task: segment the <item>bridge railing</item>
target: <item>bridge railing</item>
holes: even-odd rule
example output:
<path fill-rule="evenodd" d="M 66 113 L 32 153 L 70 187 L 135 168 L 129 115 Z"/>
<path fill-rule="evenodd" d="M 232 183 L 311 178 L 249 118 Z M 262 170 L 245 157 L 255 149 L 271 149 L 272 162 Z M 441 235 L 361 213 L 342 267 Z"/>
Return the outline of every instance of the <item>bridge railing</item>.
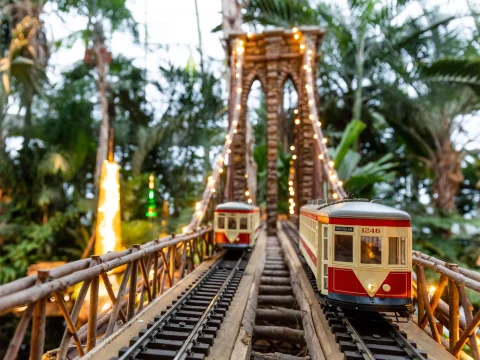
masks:
<path fill-rule="evenodd" d="M 44 352 L 46 325 L 46 306 L 49 301 L 57 304 L 67 324 L 61 343 L 56 352 L 57 359 L 73 358 L 77 355 L 82 356 L 95 347 L 99 337 L 106 338 L 113 333 L 118 321 L 123 325 L 143 309 L 145 302 L 149 303 L 195 268 L 195 258 L 200 261 L 213 253 L 213 238 L 212 227 L 207 227 L 190 234 L 178 235 L 174 234 L 142 245 L 135 245 L 131 248 L 120 252 L 109 252 L 103 255 L 77 261 L 49 270 L 39 270 L 37 274 L 20 279 L 0 287 L 0 314 L 11 312 L 22 307 L 23 312 L 13 337 L 10 342 L 4 359 L 16 359 L 27 329 L 31 322 L 30 359 L 41 359 Z M 64 300 L 64 294 L 76 285 L 81 287 L 71 311 L 68 310 Z M 78 329 L 76 325 L 84 302 L 88 309 L 88 322 Z M 99 313 L 99 295 L 103 292 L 107 302 Z M 116 293 L 111 278 L 121 283 Z M 99 286 L 102 278 L 103 286 Z M 90 300 L 85 302 L 88 295 Z"/>
<path fill-rule="evenodd" d="M 418 313 L 418 326 L 427 331 L 434 340 L 445 347 L 452 355 L 458 358 L 461 354 L 463 347 L 469 345 L 474 360 L 480 360 L 478 345 L 480 341 L 480 331 L 478 327 L 480 323 L 480 309 L 474 314 L 474 309 L 467 295 L 466 287 L 476 292 L 480 292 L 480 273 L 459 267 L 455 264 L 448 263 L 414 250 L 413 261 L 415 271 L 413 275 L 413 287 L 416 294 Z M 434 272 L 439 275 L 437 281 L 433 284 L 427 285 L 425 270 L 429 271 L 431 276 Z M 443 327 L 448 328 L 448 341 L 443 335 Z M 460 313 L 460 305 L 463 310 L 463 314 Z"/>

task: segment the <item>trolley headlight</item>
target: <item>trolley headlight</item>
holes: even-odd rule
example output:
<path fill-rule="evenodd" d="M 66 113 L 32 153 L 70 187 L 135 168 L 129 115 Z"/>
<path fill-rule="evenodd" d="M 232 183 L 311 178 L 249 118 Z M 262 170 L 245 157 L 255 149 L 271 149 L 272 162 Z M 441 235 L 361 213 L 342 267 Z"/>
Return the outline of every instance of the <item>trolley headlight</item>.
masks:
<path fill-rule="evenodd" d="M 390 292 L 391 288 L 391 286 L 387 284 L 384 284 L 382 287 L 382 288 L 386 293 Z"/>
<path fill-rule="evenodd" d="M 378 289 L 378 285 L 375 280 L 371 279 L 369 279 L 365 281 L 365 287 L 367 292 L 370 296 L 374 296 Z"/>

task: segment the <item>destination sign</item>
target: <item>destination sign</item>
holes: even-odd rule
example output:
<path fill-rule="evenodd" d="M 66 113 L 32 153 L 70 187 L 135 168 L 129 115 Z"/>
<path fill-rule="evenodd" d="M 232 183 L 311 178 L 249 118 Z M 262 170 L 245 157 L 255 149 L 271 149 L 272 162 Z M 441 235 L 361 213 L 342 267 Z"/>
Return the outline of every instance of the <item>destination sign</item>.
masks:
<path fill-rule="evenodd" d="M 354 228 L 353 227 L 341 226 L 335 226 L 335 231 L 350 232 L 354 232 Z"/>

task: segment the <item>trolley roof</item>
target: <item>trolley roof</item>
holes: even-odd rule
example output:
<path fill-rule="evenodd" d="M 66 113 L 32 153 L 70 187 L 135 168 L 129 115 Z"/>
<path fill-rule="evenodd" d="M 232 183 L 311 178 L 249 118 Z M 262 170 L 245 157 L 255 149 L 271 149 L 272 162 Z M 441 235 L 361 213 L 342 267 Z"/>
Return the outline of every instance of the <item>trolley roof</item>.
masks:
<path fill-rule="evenodd" d="M 330 204 L 318 205 L 306 205 L 301 208 L 301 212 L 307 212 L 319 216 L 334 218 L 352 218 L 375 219 L 402 220 L 410 220 L 411 218 L 407 212 L 384 205 L 365 201 L 360 201 L 341 201 Z"/>
<path fill-rule="evenodd" d="M 216 208 L 215 212 L 255 212 L 260 210 L 257 206 L 248 204 L 247 203 L 237 202 L 225 202 L 227 203 L 219 204 Z"/>

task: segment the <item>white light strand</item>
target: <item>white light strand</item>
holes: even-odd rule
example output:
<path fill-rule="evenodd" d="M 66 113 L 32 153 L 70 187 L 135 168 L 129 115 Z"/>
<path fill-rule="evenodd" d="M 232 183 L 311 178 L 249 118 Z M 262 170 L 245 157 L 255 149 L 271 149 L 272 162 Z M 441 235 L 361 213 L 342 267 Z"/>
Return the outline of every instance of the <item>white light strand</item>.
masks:
<path fill-rule="evenodd" d="M 311 40 L 304 36 L 305 42 L 306 50 L 303 55 L 303 69 L 305 70 L 306 82 L 305 88 L 307 93 L 309 110 L 310 114 L 309 118 L 312 122 L 314 131 L 314 139 L 317 143 L 318 148 L 320 152 L 319 158 L 322 163 L 324 171 L 329 181 L 335 196 L 339 199 L 345 198 L 346 194 L 341 181 L 339 181 L 338 175 L 333 166 L 334 164 L 329 158 L 327 146 L 327 138 L 324 137 L 320 126 L 321 126 L 315 100 L 315 93 L 314 89 L 316 89 L 312 68 L 314 65 L 313 60 L 315 57 L 315 52 L 316 48 Z"/>
<path fill-rule="evenodd" d="M 232 59 L 230 73 L 235 75 L 231 77 L 234 79 L 232 86 L 233 99 L 232 109 L 233 108 L 231 125 L 228 133 L 221 153 L 217 158 L 214 164 L 212 175 L 209 178 L 205 189 L 201 201 L 196 204 L 196 210 L 189 225 L 183 229 L 185 234 L 194 231 L 199 227 L 208 207 L 212 194 L 215 193 L 215 187 L 218 182 L 220 175 L 223 171 L 224 162 L 227 155 L 231 153 L 231 147 L 235 135 L 237 131 L 241 109 L 242 78 L 244 43 L 242 40 L 237 40 L 235 46 Z"/>

